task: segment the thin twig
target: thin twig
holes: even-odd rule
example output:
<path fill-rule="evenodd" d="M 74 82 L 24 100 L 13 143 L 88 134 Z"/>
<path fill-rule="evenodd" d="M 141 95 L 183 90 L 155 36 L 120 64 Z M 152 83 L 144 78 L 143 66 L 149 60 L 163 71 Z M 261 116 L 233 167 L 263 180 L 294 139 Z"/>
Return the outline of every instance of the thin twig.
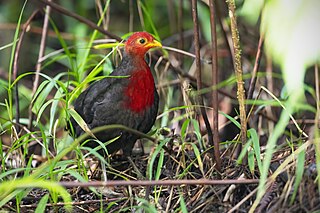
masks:
<path fill-rule="evenodd" d="M 320 122 L 319 124 L 320 116 L 320 88 L 319 75 L 319 71 L 318 66 L 316 63 L 314 71 L 315 73 L 315 82 L 316 98 L 316 106 L 317 110 L 315 118 L 315 121 L 316 127 L 320 128 Z"/>
<path fill-rule="evenodd" d="M 215 18 L 215 8 L 213 2 L 213 0 L 209 0 L 210 16 L 211 31 L 212 53 L 212 85 L 217 85 L 218 83 L 218 65 L 217 46 L 216 23 Z M 214 153 L 217 171 L 221 171 L 221 161 L 219 145 L 220 140 L 219 138 L 218 117 L 218 92 L 216 89 L 212 91 L 213 123 L 213 139 L 215 150 L 214 148 Z"/>
<path fill-rule="evenodd" d="M 200 52 L 199 35 L 198 17 L 197 8 L 197 0 L 192 0 L 192 14 L 194 26 L 194 40 L 196 60 L 196 67 L 197 85 L 197 89 L 198 91 L 202 89 L 201 70 Z M 208 134 L 209 145 L 213 145 L 213 136 L 211 127 L 204 107 L 201 107 L 200 110 L 206 127 Z M 197 97 L 199 98 L 200 105 L 204 105 L 204 102 L 201 94 Z M 213 157 L 214 157 L 214 153 L 213 149 L 210 149 L 212 156 Z"/>
<path fill-rule="evenodd" d="M 170 32 L 172 33 L 176 32 L 177 27 L 176 24 L 176 19 L 173 1 L 171 0 L 167 0 L 167 5 L 168 15 L 170 26 Z"/>
<path fill-rule="evenodd" d="M 247 99 L 252 99 L 254 90 L 256 85 L 257 78 L 257 74 L 260 64 L 262 53 L 264 40 L 263 35 L 260 35 L 259 44 L 258 42 L 258 47 L 256 55 L 254 67 L 252 73 L 252 75 L 248 92 Z"/>
<path fill-rule="evenodd" d="M 78 187 L 99 187 L 122 186 L 152 186 L 159 185 L 163 186 L 186 185 L 224 185 L 239 184 L 237 185 L 246 184 L 257 184 L 259 183 L 259 179 L 252 179 L 234 180 L 230 179 L 224 180 L 218 180 L 202 179 L 194 180 L 182 179 L 180 180 L 137 180 L 126 180 L 102 181 L 79 182 L 73 181 L 75 182 L 71 182 L 63 181 L 59 182 L 60 185 L 67 188 Z"/>
<path fill-rule="evenodd" d="M 240 206 L 247 201 L 250 197 L 254 196 L 254 194 L 258 191 L 258 187 L 256 188 L 247 195 L 239 202 L 228 211 L 228 213 L 231 213 L 237 210 L 239 210 Z"/>
<path fill-rule="evenodd" d="M 282 108 L 286 111 L 287 111 L 287 107 L 278 99 L 280 98 L 278 98 L 266 88 L 263 86 L 261 86 L 261 89 L 265 91 L 268 94 L 275 100 L 277 101 Z M 294 118 L 291 113 L 287 112 L 288 113 L 290 118 L 296 127 L 299 132 L 300 135 L 301 133 L 304 137 L 308 138 L 309 137 L 306 132 L 303 131 L 297 123 L 295 119 Z"/>
<path fill-rule="evenodd" d="M 13 80 L 17 80 L 16 79 L 18 75 L 18 64 L 20 53 L 19 55 L 24 36 L 31 22 L 36 15 L 39 11 L 40 10 L 35 10 L 31 15 L 26 22 L 22 27 L 22 31 L 19 37 L 19 39 L 16 47 L 15 54 L 14 62 L 13 67 Z M 19 123 L 20 117 L 20 110 L 19 97 L 18 82 L 16 82 L 15 87 L 15 99 L 16 113 L 15 117 L 16 121 L 16 130 L 19 134 L 20 128 Z"/>
<path fill-rule="evenodd" d="M 129 32 L 132 32 L 133 30 L 134 13 L 133 4 L 133 0 L 129 0 Z"/>
<path fill-rule="evenodd" d="M 50 6 L 53 9 L 61 13 L 62 14 L 66 15 L 75 19 L 100 32 L 108 36 L 117 40 L 117 41 L 121 41 L 122 39 L 118 36 L 113 34 L 108 31 L 104 30 L 104 28 L 96 25 L 95 23 L 85 18 L 66 9 L 55 3 L 51 2 L 48 0 L 38 0 L 41 2 L 46 5 Z"/>
<path fill-rule="evenodd" d="M 39 79 L 41 68 L 41 63 L 39 62 L 40 60 L 43 56 L 45 52 L 46 40 L 47 36 L 49 19 L 50 11 L 51 11 L 50 6 L 46 6 L 45 12 L 46 11 L 44 19 L 42 34 L 40 45 L 39 53 L 38 57 L 38 61 L 36 65 L 36 71 L 35 78 L 32 91 L 32 97 L 35 95 L 37 88 L 39 84 Z M 30 103 L 29 108 L 29 123 L 28 127 L 31 131 L 32 129 L 32 124 L 34 115 L 32 111 L 33 103 Z"/>
<path fill-rule="evenodd" d="M 181 49 L 179 49 L 172 47 L 166 46 L 162 46 L 162 48 L 167 50 L 176 52 L 181 54 L 184 55 L 194 58 L 196 58 L 196 55 L 189 52 L 185 51 Z M 212 61 L 204 59 L 205 58 L 200 58 L 201 62 L 208 64 L 212 64 Z"/>
<path fill-rule="evenodd" d="M 145 29 L 145 25 L 143 16 L 143 12 L 141 7 L 141 3 L 140 0 L 138 0 L 137 3 L 138 12 L 140 21 L 142 28 L 143 29 Z"/>
<path fill-rule="evenodd" d="M 179 0 L 178 17 L 178 30 L 179 34 L 178 47 L 181 51 L 182 50 L 184 49 L 184 43 L 183 26 L 183 0 Z M 183 67 L 183 57 L 179 56 L 180 66 Z"/>

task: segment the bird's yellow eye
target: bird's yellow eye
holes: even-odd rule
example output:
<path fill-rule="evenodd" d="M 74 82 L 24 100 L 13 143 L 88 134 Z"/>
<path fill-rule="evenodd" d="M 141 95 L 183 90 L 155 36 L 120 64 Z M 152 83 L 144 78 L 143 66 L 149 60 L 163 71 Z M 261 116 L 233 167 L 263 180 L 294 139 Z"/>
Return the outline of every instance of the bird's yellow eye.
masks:
<path fill-rule="evenodd" d="M 145 44 L 146 42 L 147 41 L 143 38 L 141 38 L 138 40 L 140 44 Z"/>

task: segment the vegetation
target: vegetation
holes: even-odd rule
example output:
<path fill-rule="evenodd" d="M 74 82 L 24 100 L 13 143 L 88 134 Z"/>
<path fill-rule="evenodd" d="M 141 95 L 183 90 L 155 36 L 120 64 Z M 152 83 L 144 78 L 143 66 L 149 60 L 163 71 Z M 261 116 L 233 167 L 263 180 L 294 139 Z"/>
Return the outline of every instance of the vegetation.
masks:
<path fill-rule="evenodd" d="M 320 6 L 318 0 L 312 0 L 306 3 L 269 0 L 225 1 L 139 1 L 90 1 L 86 0 L 68 1 L 23 1 L 13 0 L 0 2 L 0 157 L 0 209 L 5 212 L 47 211 L 108 212 L 144 211 L 149 212 L 202 212 L 267 211 L 314 212 L 320 210 L 319 190 L 320 186 L 320 138 L 319 134 L 320 104 L 319 62 L 320 56 L 320 32 L 317 28 L 320 15 L 317 10 Z M 71 117 L 78 121 L 83 122 L 72 107 L 73 102 L 90 83 L 108 76 L 121 60 L 122 41 L 135 31 L 147 31 L 155 36 L 163 45 L 163 49 L 152 51 L 146 59 L 152 67 L 160 97 L 160 108 L 156 123 L 148 135 L 139 134 L 143 137 L 134 149 L 133 164 L 122 158 L 121 152 L 106 158 L 93 149 L 84 146 L 88 135 L 73 139 L 65 128 Z M 93 134 L 104 129 L 120 128 L 116 124 L 92 129 Z M 100 170 L 106 166 L 107 178 Z"/>

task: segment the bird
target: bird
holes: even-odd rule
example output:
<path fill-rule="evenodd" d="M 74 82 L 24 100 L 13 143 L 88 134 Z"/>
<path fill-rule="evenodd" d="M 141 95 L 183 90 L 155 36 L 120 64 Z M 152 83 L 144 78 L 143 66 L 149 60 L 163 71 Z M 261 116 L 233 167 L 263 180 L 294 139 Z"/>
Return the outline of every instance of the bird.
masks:
<path fill-rule="evenodd" d="M 117 68 L 111 73 L 109 77 L 96 81 L 83 91 L 74 102 L 74 109 L 82 118 L 86 123 L 89 129 L 106 125 L 119 124 L 139 131 L 144 133 L 148 133 L 154 124 L 157 116 L 159 103 L 159 96 L 155 85 L 155 81 L 151 72 L 150 68 L 145 60 L 145 54 L 152 48 L 160 48 L 163 46 L 152 35 L 147 32 L 134 32 L 124 43 L 124 48 L 122 60 Z M 99 132 L 94 135 L 98 140 L 104 143 L 116 138 L 116 140 L 106 146 L 107 152 L 100 148 L 99 153 L 103 152 L 104 155 L 109 154 L 113 154 L 122 149 L 124 156 L 130 156 L 134 145 L 139 136 L 122 129 L 111 129 Z M 72 117 L 70 121 L 75 136 L 78 137 L 85 132 Z M 84 145 L 93 148 L 100 145 L 93 140 L 91 140 Z"/>

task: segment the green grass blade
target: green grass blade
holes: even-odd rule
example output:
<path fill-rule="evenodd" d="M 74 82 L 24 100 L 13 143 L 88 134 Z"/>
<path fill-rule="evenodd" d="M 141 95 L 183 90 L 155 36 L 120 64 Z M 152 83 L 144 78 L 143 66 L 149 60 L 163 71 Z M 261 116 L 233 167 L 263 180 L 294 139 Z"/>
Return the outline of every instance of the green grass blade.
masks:
<path fill-rule="evenodd" d="M 291 206 L 292 205 L 294 201 L 297 194 L 298 189 L 300 184 L 302 180 L 304 170 L 305 158 L 305 152 L 303 151 L 298 154 L 296 168 L 295 177 L 294 190 L 291 197 L 290 202 Z M 301 141 L 300 144 L 301 146 Z"/>
<path fill-rule="evenodd" d="M 240 129 L 241 127 L 240 123 L 235 119 L 229 115 L 221 111 L 219 111 L 219 115 L 220 114 L 224 116 L 228 119 Z"/>
<path fill-rule="evenodd" d="M 153 174 L 153 166 L 156 158 L 159 153 L 164 145 L 171 139 L 168 138 L 164 140 L 159 143 L 155 150 L 152 154 L 150 160 L 150 161 L 147 166 L 147 176 L 149 180 L 152 180 Z"/>
<path fill-rule="evenodd" d="M 261 175 L 262 168 L 261 155 L 260 150 L 261 152 L 260 148 L 260 144 L 258 135 L 255 129 L 252 128 L 248 130 L 249 136 L 252 140 L 253 149 L 254 149 L 255 156 L 259 170 L 259 171 Z"/>
<path fill-rule="evenodd" d="M 35 213 L 44 213 L 46 209 L 46 205 L 48 202 L 49 198 L 49 194 L 47 194 L 43 196 L 39 202 L 36 209 L 35 208 Z"/>

